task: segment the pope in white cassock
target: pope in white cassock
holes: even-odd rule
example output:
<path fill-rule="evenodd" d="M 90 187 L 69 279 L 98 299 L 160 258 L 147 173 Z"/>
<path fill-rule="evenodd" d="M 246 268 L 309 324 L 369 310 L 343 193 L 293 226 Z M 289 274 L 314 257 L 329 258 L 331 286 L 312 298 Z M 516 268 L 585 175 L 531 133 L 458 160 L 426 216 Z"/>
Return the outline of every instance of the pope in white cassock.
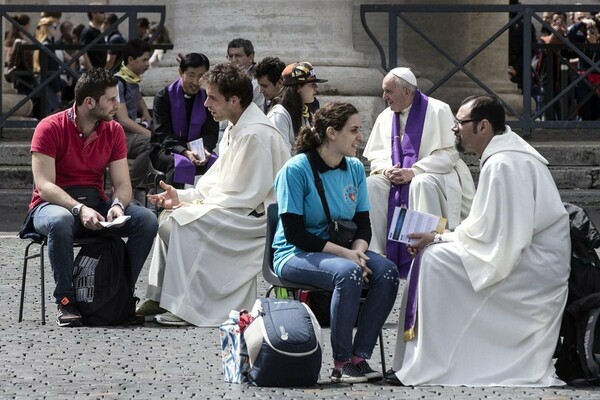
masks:
<path fill-rule="evenodd" d="M 147 317 L 155 315 L 157 322 L 167 325 L 217 326 L 225 320 L 232 309 L 251 308 L 257 296 L 256 276 L 261 270 L 266 230 L 265 206 L 274 201 L 273 182 L 277 173 L 289 157 L 289 151 L 281 136 L 259 108 L 252 101 L 252 84 L 248 75 L 238 67 L 228 64 L 220 64 L 212 67 L 201 79 L 207 92 L 206 106 L 216 120 L 230 122 L 219 144 L 219 157 L 213 166 L 203 175 L 193 189 L 179 190 L 160 182 L 166 192 L 148 197 L 151 201 L 166 209 L 161 216 L 148 279 L 147 300 L 137 311 Z"/>
<path fill-rule="evenodd" d="M 382 81 L 383 99 L 390 105 L 377 117 L 363 154 L 370 161 L 371 170 L 367 185 L 371 207 L 372 237 L 369 250 L 385 255 L 398 266 L 402 277 L 406 277 L 411 261 L 404 244 L 387 239 L 394 208 L 398 206 L 406 206 L 411 209 L 445 217 L 448 221 L 448 228 L 453 229 L 468 215 L 475 189 L 470 171 L 454 147 L 454 136 L 451 130 L 453 114 L 448 104 L 427 96 L 418 90 L 416 77 L 409 68 L 400 67 L 390 71 Z"/>
<path fill-rule="evenodd" d="M 551 386 L 565 384 L 556 377 L 552 357 L 557 343 L 563 310 L 566 302 L 571 250 L 568 216 L 545 160 L 537 151 L 506 126 L 503 107 L 496 98 L 485 95 L 467 98 L 458 111 L 454 126 L 457 148 L 474 152 L 480 157 L 481 169 L 478 187 L 469 216 L 453 231 L 442 234 L 421 233 L 412 235 L 415 242 L 409 246 L 409 252 L 417 255 L 411 269 L 402 308 L 394 364 L 395 374 L 386 374 L 387 381 L 411 385 L 523 386 Z"/>

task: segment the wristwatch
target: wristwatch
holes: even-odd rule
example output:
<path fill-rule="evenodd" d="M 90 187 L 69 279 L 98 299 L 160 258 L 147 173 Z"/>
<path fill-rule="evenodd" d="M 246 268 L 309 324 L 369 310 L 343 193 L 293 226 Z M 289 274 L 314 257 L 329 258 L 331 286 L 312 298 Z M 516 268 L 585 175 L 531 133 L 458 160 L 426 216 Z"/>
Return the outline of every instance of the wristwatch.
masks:
<path fill-rule="evenodd" d="M 115 206 L 116 205 L 120 207 L 123 211 L 125 211 L 125 207 L 121 201 L 117 198 L 115 198 L 112 203 L 111 206 L 111 208 Z"/>
<path fill-rule="evenodd" d="M 84 205 L 85 204 L 80 203 L 78 204 L 72 208 L 71 212 L 73 216 L 79 216 L 81 209 Z"/>

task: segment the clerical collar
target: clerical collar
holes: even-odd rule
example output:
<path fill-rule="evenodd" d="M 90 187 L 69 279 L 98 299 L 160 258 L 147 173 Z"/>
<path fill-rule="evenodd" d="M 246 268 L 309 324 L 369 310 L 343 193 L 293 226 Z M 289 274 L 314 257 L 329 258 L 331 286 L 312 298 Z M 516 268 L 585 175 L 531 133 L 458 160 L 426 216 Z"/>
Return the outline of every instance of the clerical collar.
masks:
<path fill-rule="evenodd" d="M 343 157 L 341 161 L 337 166 L 333 168 L 326 164 L 316 149 L 311 149 L 306 153 L 306 157 L 313 163 L 317 166 L 317 170 L 322 173 L 332 170 L 340 169 L 343 170 L 347 170 L 347 166 L 346 157 Z"/>
<path fill-rule="evenodd" d="M 412 106 L 412 102 L 409 106 L 397 113 L 402 117 L 403 116 L 407 116 L 409 113 Z"/>
<path fill-rule="evenodd" d="M 191 95 L 188 95 L 188 94 L 184 92 L 183 95 L 184 93 L 184 98 L 186 99 L 190 99 L 194 96 Z"/>

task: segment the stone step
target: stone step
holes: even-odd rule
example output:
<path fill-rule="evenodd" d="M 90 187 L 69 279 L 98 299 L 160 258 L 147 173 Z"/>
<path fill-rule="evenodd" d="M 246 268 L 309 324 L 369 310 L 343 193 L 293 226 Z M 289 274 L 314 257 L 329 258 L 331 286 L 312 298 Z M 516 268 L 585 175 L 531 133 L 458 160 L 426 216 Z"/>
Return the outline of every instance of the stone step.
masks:
<path fill-rule="evenodd" d="M 600 166 L 600 142 L 582 141 L 584 142 L 566 142 L 553 141 L 551 142 L 532 142 L 530 143 L 542 156 L 548 160 L 550 166 Z M 474 166 L 479 166 L 479 160 L 477 156 L 473 154 L 464 154 L 462 157 L 467 165 Z"/>
<path fill-rule="evenodd" d="M 549 168 L 558 189 L 572 189 L 576 190 L 585 189 L 600 189 L 600 167 L 590 166 L 550 166 Z M 469 166 L 476 186 L 479 178 L 479 166 Z M 597 202 L 600 204 L 600 197 Z"/>
<path fill-rule="evenodd" d="M 580 190 L 583 189 L 600 189 L 600 167 L 576 166 L 550 166 L 550 170 L 558 188 L 567 190 L 572 189 Z M 31 167 L 27 165 L 13 165 L 11 166 L 0 166 L 0 181 L 3 189 L 27 189 L 32 187 L 33 181 Z M 473 166 L 469 166 L 474 180 L 477 183 L 479 175 L 479 167 Z M 600 196 L 597 201 L 600 205 Z"/>
<path fill-rule="evenodd" d="M 551 166 L 600 166 L 600 142 L 554 142 L 533 142 L 532 144 L 549 162 Z M 22 136 L 22 140 L 14 137 L 10 139 L 5 136 L 5 140 L 0 141 L 0 165 L 4 166 L 13 165 L 30 165 L 30 153 L 31 131 L 28 135 L 26 129 L 20 129 Z M 466 154 L 462 156 L 466 163 L 471 166 L 479 166 L 479 158 L 473 154 Z"/>
<path fill-rule="evenodd" d="M 30 144 L 29 142 L 9 141 L 0 142 L 0 166 L 31 166 Z"/>
<path fill-rule="evenodd" d="M 27 189 L 31 190 L 33 183 L 33 177 L 30 166 L 0 166 L 0 182 L 2 182 L 2 194 L 7 189 Z"/>
<path fill-rule="evenodd" d="M 31 198 L 31 187 L 28 189 L 3 189 L 0 201 L 0 207 L 3 211 L 0 214 L 0 232 L 17 232 L 23 221 Z M 596 226 L 600 227 L 600 189 L 574 190 L 563 190 L 560 191 L 562 201 L 578 205 L 586 210 L 592 219 Z"/>

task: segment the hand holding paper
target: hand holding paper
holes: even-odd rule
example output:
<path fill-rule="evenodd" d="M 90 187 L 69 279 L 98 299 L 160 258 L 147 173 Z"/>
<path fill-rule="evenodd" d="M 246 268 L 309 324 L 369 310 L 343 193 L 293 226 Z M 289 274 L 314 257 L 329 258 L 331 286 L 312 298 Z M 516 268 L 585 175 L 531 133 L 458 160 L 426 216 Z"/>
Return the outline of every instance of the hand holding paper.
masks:
<path fill-rule="evenodd" d="M 131 217 L 127 215 L 122 215 L 110 222 L 105 221 L 101 221 L 99 222 L 104 228 L 108 228 L 108 227 L 120 225 L 127 221 Z"/>
<path fill-rule="evenodd" d="M 446 224 L 446 219 L 442 217 L 426 213 L 414 211 L 403 207 L 396 207 L 395 209 L 388 236 L 389 240 L 410 244 L 416 243 L 417 239 L 410 239 L 407 235 L 415 233 L 428 233 L 435 231 L 442 233 Z"/>
<path fill-rule="evenodd" d="M 194 152 L 200 161 L 205 161 L 206 155 L 205 157 L 205 152 L 203 144 L 203 140 L 204 139 L 201 138 L 188 142 L 188 147 L 190 151 Z"/>

